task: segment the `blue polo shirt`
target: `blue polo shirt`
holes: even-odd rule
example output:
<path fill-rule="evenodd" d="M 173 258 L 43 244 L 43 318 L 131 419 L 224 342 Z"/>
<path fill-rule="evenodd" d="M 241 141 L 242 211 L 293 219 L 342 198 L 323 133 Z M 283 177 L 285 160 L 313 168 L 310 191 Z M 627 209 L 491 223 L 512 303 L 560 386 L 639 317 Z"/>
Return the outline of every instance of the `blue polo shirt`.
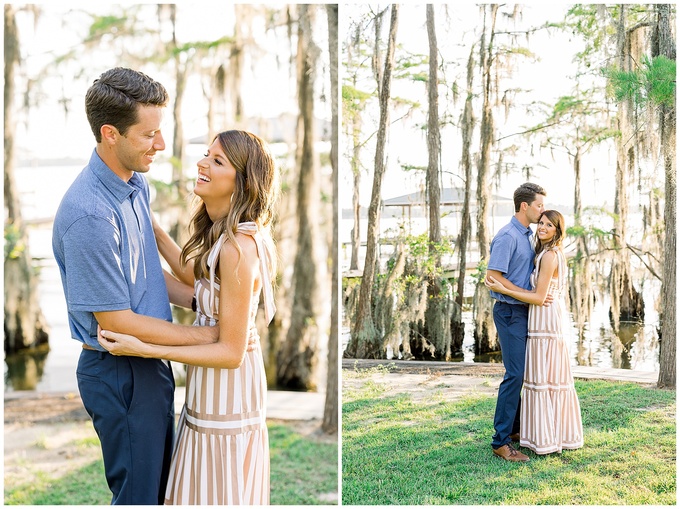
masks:
<path fill-rule="evenodd" d="M 534 267 L 534 261 L 535 253 L 531 241 L 532 230 L 521 224 L 514 215 L 508 224 L 501 228 L 492 241 L 490 248 L 490 258 L 487 268 L 501 272 L 505 278 L 517 286 L 529 290 L 531 289 L 530 277 Z M 490 290 L 491 297 L 501 302 L 512 304 L 520 304 L 526 306 L 526 304 L 514 298 Z"/>
<path fill-rule="evenodd" d="M 127 184 L 105 165 L 94 149 L 89 163 L 77 177 L 64 196 L 54 219 L 52 243 L 53 250 L 60 272 L 66 299 L 70 330 L 73 338 L 103 351 L 97 340 L 97 323 L 93 312 L 131 309 L 135 313 L 172 321 L 172 316 L 166 287 L 151 221 L 148 182 L 141 174 L 135 172 Z"/>

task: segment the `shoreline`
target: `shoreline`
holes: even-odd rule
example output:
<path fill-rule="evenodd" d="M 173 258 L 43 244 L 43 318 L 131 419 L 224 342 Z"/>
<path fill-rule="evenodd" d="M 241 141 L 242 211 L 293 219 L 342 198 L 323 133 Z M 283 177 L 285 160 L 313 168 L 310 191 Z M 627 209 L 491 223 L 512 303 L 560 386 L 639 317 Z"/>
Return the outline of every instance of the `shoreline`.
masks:
<path fill-rule="evenodd" d="M 486 377 L 503 376 L 505 369 L 502 363 L 455 362 L 404 360 L 381 360 L 342 358 L 342 370 L 353 370 L 384 369 L 386 373 L 400 373 L 416 375 L 460 375 L 476 377 Z M 585 366 L 571 366 L 573 377 L 580 379 L 599 379 L 615 381 L 623 381 L 656 386 L 659 375 L 658 371 L 646 371 L 612 368 L 604 368 Z"/>

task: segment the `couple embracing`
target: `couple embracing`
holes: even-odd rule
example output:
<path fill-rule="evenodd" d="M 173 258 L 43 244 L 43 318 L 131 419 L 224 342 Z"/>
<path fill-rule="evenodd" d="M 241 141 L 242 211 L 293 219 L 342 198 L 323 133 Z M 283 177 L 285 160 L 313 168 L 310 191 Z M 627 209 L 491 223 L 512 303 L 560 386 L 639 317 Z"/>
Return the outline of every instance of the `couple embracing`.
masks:
<path fill-rule="evenodd" d="M 188 242 L 181 248 L 158 226 L 150 209 L 150 187 L 145 177 L 156 154 L 166 148 L 160 126 L 169 95 L 162 84 L 133 69 L 115 68 L 103 73 L 89 88 L 85 97 L 87 118 L 97 143 L 89 162 L 66 193 L 55 216 L 52 242 L 66 297 L 71 336 L 83 345 L 76 372 L 80 395 L 101 442 L 106 479 L 112 494 L 112 504 L 138 505 L 177 504 L 269 504 L 269 445 L 265 418 L 267 386 L 255 318 L 261 293 L 264 297 L 266 321 L 270 321 L 275 311 L 272 287 L 276 256 L 269 232 L 277 189 L 276 166 L 267 145 L 254 134 L 235 130 L 219 133 L 197 165 L 196 198 Z M 175 435 L 174 380 L 169 361 L 187 364 L 186 398 Z M 171 302 L 197 312 L 193 326 L 172 323 Z M 160 256 L 164 258 L 173 273 L 162 268 Z"/>
<path fill-rule="evenodd" d="M 543 202 L 546 193 L 543 187 L 527 182 L 514 191 L 515 213 L 510 222 L 497 233 L 492 242 L 485 283 L 494 299 L 493 314 L 506 371 L 499 388 L 494 420 L 495 433 L 492 440 L 493 453 L 506 461 L 527 462 L 530 458 L 515 448 L 511 442 L 516 442 L 540 455 L 580 448 L 584 443 L 579 401 L 574 387 L 565 335 L 568 329 L 568 312 L 566 304 L 567 282 L 567 265 L 562 245 L 565 234 L 565 220 L 557 210 L 545 210 Z M 529 226 L 537 223 L 536 238 L 532 243 L 532 231 Z"/>

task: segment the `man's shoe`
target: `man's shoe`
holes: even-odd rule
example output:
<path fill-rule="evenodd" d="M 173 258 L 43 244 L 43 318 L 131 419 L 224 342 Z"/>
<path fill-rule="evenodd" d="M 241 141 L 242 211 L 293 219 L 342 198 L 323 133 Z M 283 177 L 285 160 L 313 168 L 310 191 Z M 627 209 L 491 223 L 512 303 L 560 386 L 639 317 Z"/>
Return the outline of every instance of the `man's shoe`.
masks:
<path fill-rule="evenodd" d="M 520 434 L 518 433 L 514 433 L 510 435 L 509 434 L 509 438 L 514 442 L 519 442 L 520 440 Z"/>
<path fill-rule="evenodd" d="M 503 459 L 508 461 L 517 462 L 526 462 L 530 461 L 530 458 L 524 454 L 516 450 L 512 445 L 508 443 L 496 449 L 493 449 L 493 453 Z"/>

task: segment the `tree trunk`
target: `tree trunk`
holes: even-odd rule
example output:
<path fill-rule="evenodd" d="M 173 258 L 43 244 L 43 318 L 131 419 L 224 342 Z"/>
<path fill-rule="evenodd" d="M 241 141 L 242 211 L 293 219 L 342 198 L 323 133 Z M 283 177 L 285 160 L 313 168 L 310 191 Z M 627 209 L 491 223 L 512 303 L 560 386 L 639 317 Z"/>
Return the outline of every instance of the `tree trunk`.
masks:
<path fill-rule="evenodd" d="M 428 39 L 429 45 L 429 75 L 427 88 L 428 92 L 428 124 L 427 129 L 428 163 L 426 180 L 429 220 L 429 248 L 430 256 L 435 258 L 435 264 L 438 268 L 442 264 L 436 253 L 436 244 L 441 243 L 440 218 L 440 188 L 439 184 L 440 138 L 438 107 L 438 51 L 435 27 L 434 9 L 432 4 L 427 4 L 426 9 Z"/>
<path fill-rule="evenodd" d="M 585 323 L 589 320 L 594 304 L 594 293 L 592 286 L 590 263 L 585 235 L 579 234 L 576 240 L 577 250 L 571 268 L 572 277 L 570 279 L 570 295 L 574 308 L 574 316 L 578 327 L 579 341 L 583 339 L 583 333 L 585 329 Z M 574 226 L 577 227 L 581 225 L 582 204 L 580 191 L 581 179 L 581 150 L 578 146 L 574 158 L 574 172 L 575 178 L 574 201 Z"/>
<path fill-rule="evenodd" d="M 494 124 L 491 100 L 491 90 L 494 40 L 496 19 L 498 4 L 491 4 L 490 9 L 490 25 L 488 46 L 485 42 L 486 31 L 482 38 L 481 44 L 483 92 L 483 107 L 480 131 L 481 141 L 481 149 L 478 167 L 477 184 L 477 237 L 480 260 L 487 260 L 489 255 L 489 235 L 487 221 L 489 212 L 488 203 L 490 196 L 488 177 L 490 166 L 491 149 L 494 135 Z M 498 350 L 496 331 L 492 315 L 492 300 L 481 277 L 475 289 L 474 302 L 475 328 L 474 334 L 475 344 L 475 354 L 481 354 Z"/>
<path fill-rule="evenodd" d="M 352 205 L 353 221 L 350 242 L 351 251 L 349 269 L 351 271 L 359 271 L 359 253 L 361 241 L 361 214 L 360 195 L 361 173 L 362 168 L 360 159 L 361 147 L 361 132 L 363 99 L 349 99 L 344 110 L 343 123 L 348 126 L 347 132 L 352 144 L 352 156 L 349 161 L 352 173 Z M 354 69 L 355 64 L 354 59 L 355 49 L 361 55 L 361 45 L 360 30 L 357 26 L 355 35 L 351 37 L 347 44 L 346 51 L 347 69 Z M 351 77 L 353 89 L 357 90 L 357 75 L 355 72 Z"/>
<path fill-rule="evenodd" d="M 472 102 L 473 98 L 474 49 L 471 49 L 467 66 L 467 95 L 461 124 L 462 146 L 462 154 L 461 163 L 464 173 L 464 197 L 461 215 L 461 225 L 456 244 L 458 251 L 458 268 L 457 287 L 451 326 L 452 332 L 452 341 L 451 348 L 452 356 L 459 357 L 463 355 L 462 347 L 465 333 L 465 327 L 462 317 L 466 271 L 466 259 L 468 242 L 471 237 L 471 226 L 470 203 L 472 180 L 472 171 L 471 144 L 475 121 Z"/>
<path fill-rule="evenodd" d="M 359 251 L 361 242 L 360 229 L 361 212 L 360 197 L 361 172 L 360 161 L 360 144 L 359 140 L 360 126 L 360 112 L 353 112 L 351 123 L 352 123 L 353 156 L 351 161 L 352 169 L 353 188 L 352 199 L 353 221 L 353 226 L 351 234 L 351 249 L 350 270 L 358 270 Z"/>
<path fill-rule="evenodd" d="M 434 348 L 433 356 L 435 360 L 449 360 L 451 339 L 450 314 L 451 303 L 440 274 L 441 262 L 438 247 L 441 243 L 440 212 L 440 159 L 441 147 L 438 108 L 438 51 L 435 27 L 434 8 L 432 4 L 427 4 L 426 9 L 427 29 L 429 45 L 428 110 L 427 144 L 428 148 L 428 164 L 426 180 L 429 226 L 429 257 L 434 263 L 435 272 L 428 275 L 428 296 L 424 327 L 425 331 L 424 337 Z"/>
<path fill-rule="evenodd" d="M 333 213 L 333 232 L 331 250 L 332 277 L 331 288 L 331 312 L 330 331 L 328 349 L 328 371 L 326 387 L 326 394 L 322 428 L 328 434 L 337 433 L 339 412 L 338 383 L 339 374 L 338 357 L 339 339 L 338 341 L 339 293 L 338 278 L 339 274 L 338 261 L 338 242 L 339 224 L 338 213 Z M 333 210 L 337 212 L 339 191 L 338 174 L 338 53 L 338 8 L 337 4 L 326 5 L 328 20 L 330 67 L 332 120 L 331 147 L 331 156 L 333 195 Z"/>
<path fill-rule="evenodd" d="M 677 197 L 676 182 L 676 111 L 674 107 L 662 107 L 660 120 L 661 126 L 661 141 L 665 174 L 665 196 L 664 217 L 665 229 L 663 263 L 661 331 L 660 362 L 660 368 L 658 386 L 676 389 L 676 326 L 677 322 L 676 313 L 676 201 Z M 670 4 L 656 5 L 658 17 L 659 53 L 673 60 L 676 60 L 676 50 L 671 28 L 671 13 Z"/>
<path fill-rule="evenodd" d="M 174 125 L 172 151 L 172 182 L 176 190 L 175 200 L 173 208 L 174 223 L 169 232 L 170 234 L 180 246 L 185 244 L 188 239 L 188 227 L 190 220 L 190 215 L 186 213 L 188 192 L 186 178 L 184 174 L 184 138 L 182 109 L 187 77 L 187 63 L 182 59 L 187 57 L 177 50 L 178 46 L 176 36 L 176 4 L 170 4 L 170 18 L 172 26 L 172 46 L 174 54 L 175 74 L 175 90 L 173 106 L 173 121 Z M 177 307 L 174 312 L 182 323 L 191 323 L 193 319 L 192 312 Z"/>
<path fill-rule="evenodd" d="M 268 387 L 276 387 L 278 378 L 277 358 L 291 322 L 291 316 L 293 305 L 293 296 L 290 290 L 294 284 L 294 275 L 287 268 L 294 265 L 298 248 L 298 229 L 296 183 L 299 179 L 299 164 L 303 137 L 296 125 L 295 130 L 287 136 L 286 142 L 290 152 L 286 154 L 287 163 L 281 167 L 281 194 L 273 228 L 274 238 L 281 262 L 277 265 L 277 278 L 276 293 L 277 311 L 267 330 L 267 350 L 265 359 Z M 288 14 L 286 18 L 288 35 L 290 39 L 291 47 L 294 33 L 294 22 L 292 14 Z M 298 64 L 296 71 L 299 80 L 300 69 Z M 287 12 L 294 7 L 289 5 Z"/>
<path fill-rule="evenodd" d="M 28 242 L 28 237 L 22 219 L 19 198 L 14 176 L 15 153 L 14 148 L 14 120 L 15 70 L 20 60 L 19 41 L 15 17 L 15 6 L 5 3 L 4 10 L 4 175 L 5 231 L 4 290 L 4 312 L 5 354 L 9 355 L 24 349 L 31 348 L 48 343 L 48 328 L 39 305 L 37 292 L 38 280 L 33 267 Z"/>
<path fill-rule="evenodd" d="M 232 117 L 224 120 L 228 123 L 232 123 L 237 128 L 243 128 L 243 103 L 241 89 L 243 71 L 245 54 L 244 53 L 244 45 L 243 26 L 250 27 L 250 23 L 252 6 L 245 4 L 236 3 L 234 6 L 235 18 L 237 21 L 234 26 L 234 41 L 231 47 L 229 58 L 229 72 L 227 73 L 226 80 L 229 84 L 228 88 L 231 100 L 230 110 Z M 246 24 L 243 20 L 247 20 Z"/>
<path fill-rule="evenodd" d="M 359 303 L 349 344 L 345 353 L 346 357 L 373 358 L 382 358 L 384 355 L 380 337 L 376 337 L 375 326 L 371 315 L 372 309 L 372 292 L 374 283 L 377 261 L 377 244 L 379 233 L 379 211 L 381 199 L 381 186 L 386 167 L 386 159 L 385 150 L 390 116 L 389 112 L 390 92 L 395 49 L 399 5 L 394 3 L 391 7 L 391 17 L 387 52 L 382 75 L 382 83 L 379 87 L 380 118 L 376 146 L 376 152 L 374 162 L 374 175 L 371 199 L 368 214 L 367 242 L 365 263 L 360 288 Z"/>
<path fill-rule="evenodd" d="M 277 387 L 277 355 L 285 339 L 285 335 L 290 323 L 290 317 L 292 306 L 292 296 L 289 289 L 293 286 L 293 277 L 286 268 L 293 265 L 297 250 L 297 234 L 296 203 L 293 185 L 283 185 L 277 212 L 272 230 L 280 261 L 277 265 L 277 283 L 275 287 L 275 300 L 277 304 L 277 312 L 267 328 L 266 341 L 263 345 L 263 354 L 268 387 Z M 282 182 L 289 184 L 296 182 L 298 171 L 295 164 L 291 163 L 290 173 L 286 172 L 282 177 Z"/>
<path fill-rule="evenodd" d="M 297 190 L 298 246 L 294 264 L 293 299 L 290 328 L 287 333 L 285 342 L 277 357 L 277 384 L 288 389 L 307 391 L 315 389 L 316 354 L 318 332 L 316 303 L 318 302 L 317 265 L 314 247 L 318 238 L 318 216 L 314 206 L 319 193 L 317 158 L 314 150 L 315 138 L 314 103 L 314 80 L 318 55 L 318 49 L 313 42 L 312 31 L 314 6 L 299 5 L 298 38 L 298 98 L 301 126 L 303 133 Z"/>
<path fill-rule="evenodd" d="M 620 136 L 617 140 L 617 159 L 615 183 L 616 187 L 614 212 L 616 217 L 614 225 L 614 253 L 610 276 L 611 306 L 609 314 L 611 323 L 614 331 L 619 331 L 620 320 L 631 321 L 636 321 L 644 319 L 644 305 L 641 294 L 633 286 L 630 274 L 630 257 L 626 247 L 628 210 L 628 176 L 632 171 L 636 156 L 630 120 L 633 116 L 631 99 L 623 99 L 617 106 L 617 120 Z M 626 5 L 620 5 L 620 14 L 617 29 L 617 45 L 618 67 L 620 71 L 630 71 L 630 55 L 628 49 L 625 24 L 626 16 Z"/>

